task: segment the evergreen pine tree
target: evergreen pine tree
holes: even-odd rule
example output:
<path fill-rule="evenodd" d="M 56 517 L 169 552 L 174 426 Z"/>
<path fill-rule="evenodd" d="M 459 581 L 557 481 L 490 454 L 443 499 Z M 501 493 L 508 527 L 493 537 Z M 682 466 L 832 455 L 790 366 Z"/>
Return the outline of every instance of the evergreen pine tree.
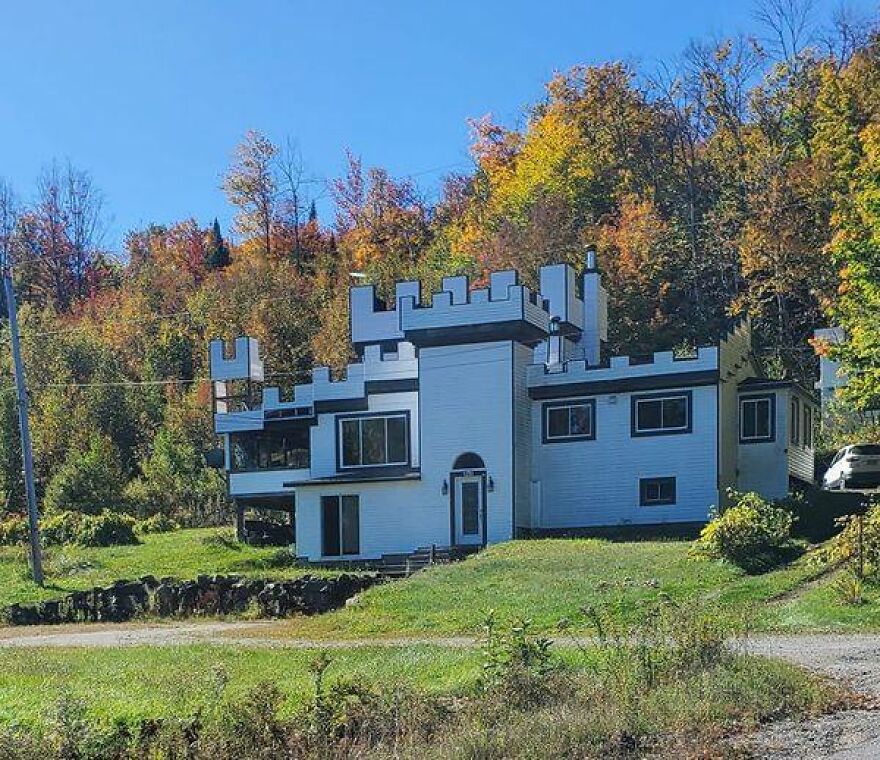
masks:
<path fill-rule="evenodd" d="M 222 236 L 218 220 L 215 218 L 212 226 L 208 233 L 205 249 L 205 259 L 206 267 L 210 270 L 222 269 L 229 265 L 230 261 L 230 253 L 229 248 Z"/>
<path fill-rule="evenodd" d="M 310 206 L 308 217 L 308 223 L 316 223 L 318 215 L 317 212 L 316 205 L 314 200 L 312 200 Z"/>

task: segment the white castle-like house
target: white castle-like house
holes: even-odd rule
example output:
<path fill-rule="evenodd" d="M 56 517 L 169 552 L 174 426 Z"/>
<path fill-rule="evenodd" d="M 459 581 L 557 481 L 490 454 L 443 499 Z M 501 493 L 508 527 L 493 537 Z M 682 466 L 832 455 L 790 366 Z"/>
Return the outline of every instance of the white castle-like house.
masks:
<path fill-rule="evenodd" d="M 380 303 L 372 285 L 351 288 L 351 336 L 359 361 L 348 366 L 346 379 L 334 381 L 327 368 L 314 369 L 311 383 L 295 386 L 292 398 L 283 399 L 277 387 L 263 387 L 264 371 L 256 339 L 240 336 L 230 350 L 218 339 L 209 345 L 216 432 L 224 438 L 229 492 L 241 515 L 246 507 L 283 508 L 294 514 L 296 555 L 310 562 L 371 561 L 403 556 L 428 546 L 453 549 L 483 546 L 517 537 L 604 527 L 706 522 L 711 505 L 720 504 L 728 488 L 757 491 L 772 499 L 786 495 L 794 481 L 813 482 L 813 427 L 817 418 L 815 397 L 796 383 L 763 379 L 753 355 L 749 322 L 741 321 L 715 344 L 684 358 L 666 350 L 647 357 L 603 356 L 607 332 L 607 299 L 593 249 L 588 249 L 582 275 L 565 263 L 540 268 L 540 293 L 520 285 L 516 271 L 492 272 L 487 289 L 470 290 L 467 277 L 447 277 L 429 305 L 422 301 L 420 282 L 398 282 L 393 305 Z"/>

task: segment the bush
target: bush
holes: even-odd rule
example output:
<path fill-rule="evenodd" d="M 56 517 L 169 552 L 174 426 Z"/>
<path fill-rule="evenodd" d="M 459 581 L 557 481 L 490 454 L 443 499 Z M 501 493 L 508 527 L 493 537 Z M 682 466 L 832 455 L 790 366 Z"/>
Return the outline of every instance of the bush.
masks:
<path fill-rule="evenodd" d="M 105 511 L 98 515 L 86 515 L 81 513 L 68 511 L 51 515 L 43 521 L 41 526 L 43 542 L 48 545 L 74 545 L 86 547 L 99 547 L 117 545 L 131 545 L 139 543 L 135 533 L 135 520 L 129 516 L 109 511 Z"/>
<path fill-rule="evenodd" d="M 27 543 L 29 536 L 29 527 L 27 517 L 19 515 L 10 515 L 0 521 L 0 545 L 13 545 Z"/>
<path fill-rule="evenodd" d="M 880 575 L 880 502 L 875 497 L 868 509 L 861 519 L 861 527 L 858 516 L 852 515 L 845 516 L 838 521 L 844 527 L 839 534 L 815 554 L 816 561 L 826 565 L 835 565 L 846 563 L 853 565 L 859 562 L 859 552 L 861 548 L 864 574 L 868 577 Z"/>
<path fill-rule="evenodd" d="M 48 512 L 70 510 L 96 515 L 106 509 L 117 506 L 122 500 L 126 479 L 117 449 L 110 439 L 104 436 L 95 435 L 91 438 L 88 449 L 83 452 L 71 451 L 68 457 L 49 482 L 45 493 L 44 506 Z"/>
<path fill-rule="evenodd" d="M 136 523 L 135 529 L 136 533 L 143 535 L 161 533 L 171 532 L 181 529 L 178 523 L 163 513 L 158 513 L 150 517 Z"/>
<path fill-rule="evenodd" d="M 762 572 L 777 564 L 793 547 L 791 534 L 794 517 L 790 512 L 768 502 L 754 492 L 740 493 L 731 491 L 730 495 L 734 504 L 721 512 L 704 527 L 692 550 L 693 555 L 730 561 L 749 572 Z"/>

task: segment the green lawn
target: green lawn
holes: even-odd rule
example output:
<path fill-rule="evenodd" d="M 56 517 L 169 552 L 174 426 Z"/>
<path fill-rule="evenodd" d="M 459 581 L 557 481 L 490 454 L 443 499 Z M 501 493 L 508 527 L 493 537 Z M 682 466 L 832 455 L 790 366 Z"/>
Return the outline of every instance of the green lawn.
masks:
<path fill-rule="evenodd" d="M 139 545 L 102 548 L 50 547 L 44 551 L 45 588 L 41 589 L 30 580 L 24 547 L 0 547 L 0 608 L 15 602 L 25 602 L 57 597 L 70 591 L 86 589 L 121 579 L 134 579 L 147 574 L 191 579 L 201 574 L 235 574 L 278 577 L 296 576 L 304 573 L 302 569 L 278 566 L 279 548 L 256 548 L 237 543 L 229 529 L 212 528 L 184 530 L 145 536 Z"/>
<path fill-rule="evenodd" d="M 880 584 L 864 584 L 863 604 L 855 606 L 842 603 L 834 588 L 839 573 L 833 573 L 814 584 L 810 584 L 791 598 L 769 608 L 768 615 L 777 629 L 785 631 L 860 632 L 880 632 Z"/>
<path fill-rule="evenodd" d="M 590 606 L 613 611 L 614 616 L 625 621 L 637 621 L 662 592 L 685 605 L 699 600 L 733 616 L 747 615 L 751 624 L 765 627 L 773 625 L 772 612 L 766 606 L 767 600 L 796 588 L 818 572 L 802 559 L 783 569 L 753 577 L 726 563 L 694 560 L 688 556 L 688 541 L 613 541 L 588 539 L 517 541 L 496 545 L 462 562 L 435 568 L 405 580 L 373 588 L 363 594 L 359 604 L 323 616 L 285 621 L 277 629 L 286 635 L 345 638 L 394 635 L 413 636 L 472 633 L 478 630 L 488 611 L 493 610 L 500 621 L 529 618 L 539 630 L 553 630 L 561 619 L 577 617 L 581 607 Z"/>
<path fill-rule="evenodd" d="M 277 626 L 281 635 L 348 638 L 379 636 L 422 636 L 474 633 L 491 609 L 502 622 L 527 617 L 541 630 L 553 630 L 561 619 L 578 617 L 579 609 L 590 605 L 611 612 L 619 620 L 637 621 L 662 592 L 682 604 L 700 603 L 715 606 L 720 613 L 746 617 L 756 628 L 786 630 L 880 630 L 880 587 L 866 586 L 866 604 L 854 608 L 842 604 L 833 590 L 833 574 L 811 584 L 818 571 L 804 558 L 767 574 L 750 576 L 728 563 L 694 560 L 688 556 L 689 542 L 677 540 L 614 541 L 596 539 L 511 541 L 491 547 L 463 562 L 437 567 L 408 579 L 379 586 L 364 593 L 359 605 L 322 616 L 286 621 Z M 214 573 L 272 577 L 294 577 L 306 571 L 280 562 L 284 549 L 251 547 L 234 542 L 230 529 L 196 529 L 146 536 L 141 545 L 103 548 L 52 547 L 45 552 L 47 586 L 40 590 L 29 579 L 23 547 L 0 547 L 0 606 L 59 596 L 66 592 L 149 574 L 187 579 Z"/>
<path fill-rule="evenodd" d="M 212 702 L 225 682 L 224 693 L 232 699 L 269 680 L 285 693 L 289 710 L 311 698 L 313 688 L 309 665 L 316 655 L 316 650 L 224 647 L 205 645 L 189 645 L 176 647 L 127 647 L 115 649 L 40 649 L 0 650 L 0 723 L 18 722 L 31 723 L 47 715 L 63 694 L 85 703 L 93 718 L 132 720 L 190 714 L 198 707 Z M 474 683 L 480 669 L 479 651 L 427 646 L 392 648 L 382 647 L 333 650 L 330 677 L 359 676 L 375 684 L 396 679 L 432 692 L 451 692 Z"/>

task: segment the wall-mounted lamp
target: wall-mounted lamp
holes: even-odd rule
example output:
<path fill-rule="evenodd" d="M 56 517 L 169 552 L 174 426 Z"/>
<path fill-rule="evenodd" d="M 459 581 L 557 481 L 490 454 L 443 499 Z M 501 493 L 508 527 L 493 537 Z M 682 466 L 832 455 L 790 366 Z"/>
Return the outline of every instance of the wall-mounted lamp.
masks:
<path fill-rule="evenodd" d="M 488 480 L 487 488 L 488 492 L 494 492 L 495 486 L 493 478 L 490 476 Z"/>
<path fill-rule="evenodd" d="M 446 479 L 444 479 L 441 488 L 441 492 L 444 496 L 448 495 L 449 488 L 448 483 Z"/>

